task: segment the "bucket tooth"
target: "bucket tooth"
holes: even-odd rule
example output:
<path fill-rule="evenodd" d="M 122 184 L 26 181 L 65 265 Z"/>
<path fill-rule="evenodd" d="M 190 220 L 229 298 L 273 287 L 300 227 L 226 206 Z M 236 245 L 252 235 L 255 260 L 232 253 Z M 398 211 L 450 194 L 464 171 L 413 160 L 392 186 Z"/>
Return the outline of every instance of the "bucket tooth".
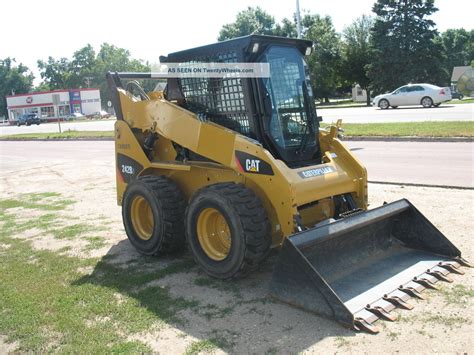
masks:
<path fill-rule="evenodd" d="M 452 273 L 455 273 L 460 275 L 464 275 L 465 273 L 465 272 L 457 268 L 452 264 L 448 263 L 444 263 L 440 262 L 438 265 L 438 266 L 443 268 L 447 270 Z"/>
<path fill-rule="evenodd" d="M 380 332 L 379 328 L 361 318 L 355 318 L 354 323 L 354 328 L 357 330 L 361 331 L 365 331 L 372 334 L 376 334 Z"/>
<path fill-rule="evenodd" d="M 385 295 L 382 299 L 393 304 L 398 307 L 403 309 L 410 310 L 414 308 L 415 307 L 411 304 L 405 301 L 399 297 L 397 296 L 389 296 Z"/>
<path fill-rule="evenodd" d="M 472 269 L 473 265 L 466 260 L 460 256 L 457 256 L 455 259 L 457 262 L 466 267 L 471 267 Z"/>
<path fill-rule="evenodd" d="M 449 282 L 447 283 L 451 283 L 454 281 L 449 276 L 445 275 L 441 272 L 437 270 L 428 270 L 425 272 L 429 275 L 433 276 L 442 281 Z"/>
<path fill-rule="evenodd" d="M 414 277 L 412 281 L 422 285 L 423 286 L 430 289 L 439 290 L 439 287 L 433 283 L 433 282 L 426 278 L 420 277 Z"/>
<path fill-rule="evenodd" d="M 413 297 L 423 300 L 426 298 L 422 296 L 420 292 L 418 292 L 415 288 L 411 287 L 406 287 L 400 286 L 398 289 L 403 292 Z"/>
<path fill-rule="evenodd" d="M 384 310 L 382 307 L 378 306 L 370 307 L 372 306 L 368 305 L 364 308 L 368 311 L 374 314 L 380 318 L 389 321 L 394 321 L 398 318 L 397 317 Z"/>

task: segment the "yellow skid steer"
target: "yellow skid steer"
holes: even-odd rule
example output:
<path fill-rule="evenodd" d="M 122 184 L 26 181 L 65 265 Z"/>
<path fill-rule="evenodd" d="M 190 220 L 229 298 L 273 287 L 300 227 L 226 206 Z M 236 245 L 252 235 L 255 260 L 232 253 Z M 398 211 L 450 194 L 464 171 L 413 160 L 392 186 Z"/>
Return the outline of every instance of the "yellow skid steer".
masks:
<path fill-rule="evenodd" d="M 374 323 L 377 319 L 395 320 L 390 311 L 396 307 L 410 309 L 409 297 L 422 298 L 421 292 L 426 288 L 436 288 L 437 281 L 450 281 L 449 273 L 463 273 L 461 266 L 469 266 L 458 249 L 407 200 L 401 200 L 367 211 L 367 171 L 338 138 L 339 124 L 324 130 L 320 128 L 304 56 L 311 55 L 312 41 L 253 35 L 170 54 L 160 61 L 188 68 L 197 63 L 258 63 L 267 65 L 270 74 L 265 77 L 242 77 L 231 75 L 217 77 L 185 76 L 167 77 L 164 89 L 146 92 L 140 83 L 157 77 L 150 73 L 108 73 L 107 77 L 117 118 L 115 129 L 117 199 L 122 208 L 124 226 L 130 242 L 144 255 L 169 253 L 187 246 L 199 266 L 211 276 L 222 279 L 242 277 L 255 270 L 273 247 L 281 249 L 270 286 L 270 295 L 279 300 L 334 319 L 351 328 L 374 332 L 378 331 Z"/>

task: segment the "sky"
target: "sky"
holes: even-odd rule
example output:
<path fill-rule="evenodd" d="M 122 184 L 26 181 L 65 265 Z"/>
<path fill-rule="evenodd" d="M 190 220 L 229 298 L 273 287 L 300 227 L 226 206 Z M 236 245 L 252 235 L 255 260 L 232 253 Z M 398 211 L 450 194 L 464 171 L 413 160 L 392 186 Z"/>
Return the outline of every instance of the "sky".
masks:
<path fill-rule="evenodd" d="M 129 50 L 133 58 L 143 59 L 156 64 L 160 55 L 215 42 L 222 26 L 235 20 L 236 14 L 249 6 L 259 6 L 279 21 L 285 17 L 291 18 L 295 10 L 297 0 L 204 0 L 196 1 L 174 0 L 169 1 L 93 0 L 62 1 L 56 0 L 6 0 L 2 5 L 2 16 L 0 16 L 0 58 L 12 57 L 30 68 L 36 77 L 35 84 L 39 84 L 41 80 L 36 64 L 38 59 L 46 60 L 50 56 L 55 58 L 64 57 L 71 58 L 74 52 L 89 43 L 98 51 L 101 43 L 106 42 Z M 336 29 L 339 33 L 356 18 L 364 14 L 370 14 L 375 0 L 300 0 L 300 8 L 309 12 L 331 16 Z M 458 28 L 473 29 L 474 2 L 470 0 L 434 0 L 439 11 L 432 16 L 440 32 L 450 28 Z"/>

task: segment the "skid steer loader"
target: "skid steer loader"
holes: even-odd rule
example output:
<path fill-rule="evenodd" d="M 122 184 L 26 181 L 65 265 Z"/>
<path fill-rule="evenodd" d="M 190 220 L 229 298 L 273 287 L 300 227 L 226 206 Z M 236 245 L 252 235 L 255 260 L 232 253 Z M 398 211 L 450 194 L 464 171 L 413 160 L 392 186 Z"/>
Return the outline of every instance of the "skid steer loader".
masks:
<path fill-rule="evenodd" d="M 379 331 L 374 323 L 378 319 L 395 320 L 390 311 L 396 307 L 410 309 L 409 297 L 423 297 L 420 292 L 427 288 L 436 288 L 438 280 L 451 281 L 449 273 L 463 273 L 460 266 L 469 266 L 457 248 L 407 200 L 400 200 L 367 211 L 367 171 L 338 138 L 339 124 L 324 130 L 320 128 L 304 57 L 312 52 L 312 41 L 253 35 L 174 53 L 160 58 L 162 63 L 234 62 L 269 63 L 270 76 L 265 78 L 205 77 L 168 78 L 164 91 L 145 92 L 138 81 L 155 77 L 149 73 L 108 73 L 107 77 L 117 118 L 115 126 L 116 170 L 118 204 L 122 206 L 123 222 L 129 240 L 139 252 L 148 255 L 172 252 L 187 245 L 197 263 L 209 275 L 223 280 L 243 276 L 256 269 L 272 247 L 281 249 L 270 284 L 270 295 L 279 300 L 336 320 L 349 327 L 374 333 Z"/>

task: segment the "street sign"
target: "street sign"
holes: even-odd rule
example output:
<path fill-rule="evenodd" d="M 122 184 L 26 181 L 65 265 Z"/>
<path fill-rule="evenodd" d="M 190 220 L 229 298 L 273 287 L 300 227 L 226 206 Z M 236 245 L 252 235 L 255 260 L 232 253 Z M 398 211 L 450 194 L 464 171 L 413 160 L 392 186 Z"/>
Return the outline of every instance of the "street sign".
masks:
<path fill-rule="evenodd" d="M 58 121 L 59 133 L 61 133 L 61 127 L 59 114 L 60 96 L 59 94 L 53 94 L 52 96 L 53 104 L 55 112 L 55 113 L 58 117 Z"/>
<path fill-rule="evenodd" d="M 59 106 L 60 104 L 60 95 L 58 94 L 54 94 L 52 95 L 53 105 L 55 106 Z"/>

